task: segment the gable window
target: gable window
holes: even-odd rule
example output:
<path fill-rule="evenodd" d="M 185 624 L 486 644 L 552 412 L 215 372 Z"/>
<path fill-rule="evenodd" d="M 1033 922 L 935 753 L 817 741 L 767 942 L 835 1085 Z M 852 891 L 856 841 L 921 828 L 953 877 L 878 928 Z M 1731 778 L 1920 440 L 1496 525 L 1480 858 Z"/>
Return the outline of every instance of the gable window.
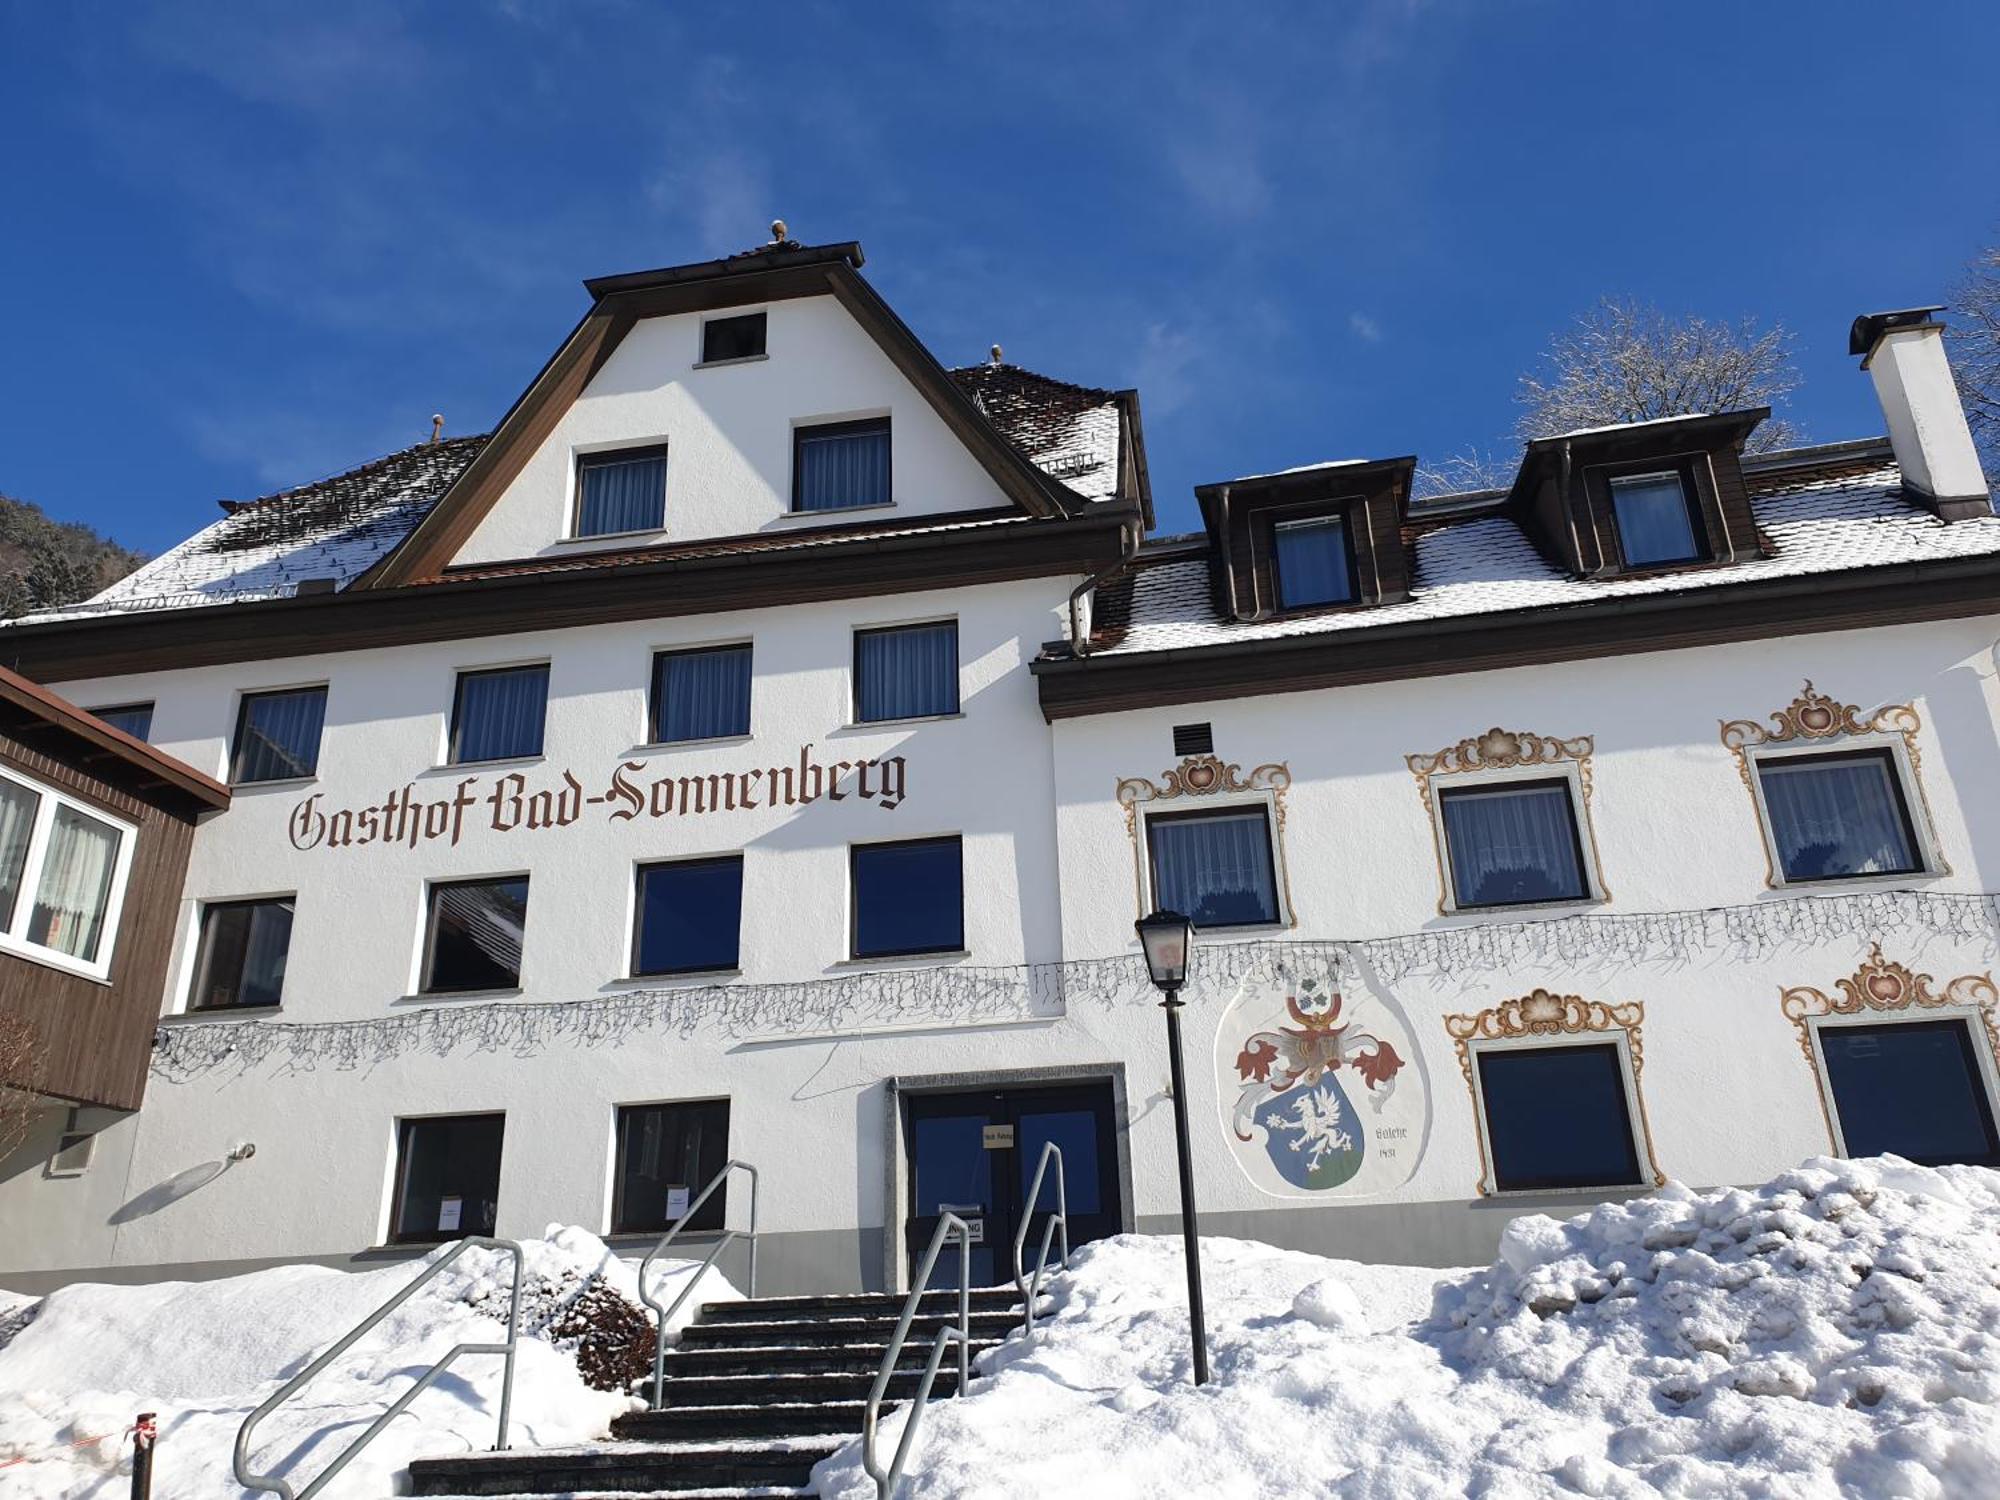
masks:
<path fill-rule="evenodd" d="M 1342 518 L 1335 516 L 1274 522 L 1272 529 L 1272 553 L 1277 597 L 1280 609 L 1297 609 L 1352 601 L 1355 597 L 1346 525 Z"/>
<path fill-rule="evenodd" d="M 650 735 L 653 743 L 662 744 L 747 735 L 749 731 L 753 653 L 749 644 L 655 653 L 653 670 Z"/>
<path fill-rule="evenodd" d="M 93 715 L 103 722 L 140 741 L 148 740 L 155 705 L 148 702 L 89 710 Z"/>
<path fill-rule="evenodd" d="M 858 421 L 795 427 L 792 510 L 804 512 L 831 511 L 892 504 L 890 421 L 885 417 Z"/>
<path fill-rule="evenodd" d="M 276 1006 L 281 1003 L 296 898 L 288 896 L 268 899 L 208 903 L 203 906 L 195 981 L 188 1008 L 195 1011 Z"/>
<path fill-rule="evenodd" d="M 113 937 L 126 886 L 136 832 L 130 825 L 108 818 L 58 792 L 0 772 L 0 947 L 52 965 L 100 977 L 108 975 Z"/>
<path fill-rule="evenodd" d="M 741 854 L 723 857 L 677 861 L 643 866 L 638 870 L 633 972 L 637 976 L 736 969 L 738 965 L 743 863 Z"/>
<path fill-rule="evenodd" d="M 660 530 L 665 524 L 667 448 L 662 445 L 580 454 L 577 459 L 575 537 L 584 538 Z"/>
<path fill-rule="evenodd" d="M 953 836 L 909 841 L 856 845 L 850 850 L 852 907 L 851 954 L 858 959 L 959 951 L 964 948 L 961 839 Z"/>
<path fill-rule="evenodd" d="M 316 774 L 325 713 L 327 688 L 322 686 L 244 694 L 241 701 L 232 757 L 231 781 L 240 784 L 308 778 Z"/>
<path fill-rule="evenodd" d="M 616 1171 L 612 1223 L 615 1233 L 660 1232 L 678 1222 L 687 1230 L 721 1230 L 726 1223 L 726 1183 L 690 1214 L 692 1201 L 726 1164 L 730 1105 L 728 1099 L 622 1106 L 617 1111 Z"/>
<path fill-rule="evenodd" d="M 1916 873 L 1924 867 L 1917 834 L 1892 754 L 1887 748 L 1825 754 L 1756 757 L 1758 784 L 1778 862 L 1787 883 L 1867 875 Z"/>
<path fill-rule="evenodd" d="M 854 676 L 856 722 L 878 722 L 955 714 L 959 711 L 958 630 L 955 620 L 936 623 L 856 631 L 854 638 Z"/>
<path fill-rule="evenodd" d="M 1844 1154 L 1854 1158 L 1892 1153 L 1927 1166 L 1958 1163 L 2000 1168 L 2000 1136 L 1971 1025 L 1961 1018 L 1874 1024 L 1822 1024 L 1813 1028 Z"/>
<path fill-rule="evenodd" d="M 549 669 L 546 663 L 528 666 L 461 672 L 457 676 L 450 736 L 450 762 L 457 764 L 538 756 L 542 753 Z"/>
<path fill-rule="evenodd" d="M 762 311 L 708 319 L 702 323 L 701 363 L 710 364 L 757 358 L 766 354 L 767 314 Z"/>
<path fill-rule="evenodd" d="M 1698 560 L 1706 554 L 1699 540 L 1700 525 L 1683 476 L 1677 470 L 1610 478 L 1608 485 L 1625 565 L 1633 568 Z"/>
<path fill-rule="evenodd" d="M 1475 1048 L 1479 1094 L 1494 1185 L 1498 1191 L 1631 1187 L 1643 1181 L 1622 1050 L 1615 1041 L 1574 1045 Z"/>
<path fill-rule="evenodd" d="M 519 987 L 529 882 L 527 876 L 436 883 L 431 885 L 421 990 L 424 995 L 512 989 Z"/>
<path fill-rule="evenodd" d="M 399 1129 L 396 1191 L 391 1220 L 391 1242 L 399 1244 L 439 1243 L 467 1235 L 492 1236 L 497 1222 L 497 1205 L 505 1115 L 500 1113 L 405 1119 Z"/>
<path fill-rule="evenodd" d="M 1459 908 L 1586 900 L 1590 895 L 1571 785 L 1565 778 L 1441 789 L 1439 793 L 1454 905 Z"/>
<path fill-rule="evenodd" d="M 1200 928 L 1274 924 L 1281 920 L 1269 817 L 1262 806 L 1185 813 L 1153 814 L 1145 819 L 1154 909 L 1179 912 Z"/>

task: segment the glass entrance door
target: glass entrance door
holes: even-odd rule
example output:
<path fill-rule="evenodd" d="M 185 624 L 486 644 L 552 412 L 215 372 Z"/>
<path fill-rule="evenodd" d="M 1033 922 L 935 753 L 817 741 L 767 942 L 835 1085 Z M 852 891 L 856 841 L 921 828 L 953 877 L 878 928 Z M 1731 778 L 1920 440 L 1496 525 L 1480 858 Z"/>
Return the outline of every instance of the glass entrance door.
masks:
<path fill-rule="evenodd" d="M 1030 1218 L 1026 1256 L 1031 1259 L 1056 1200 L 1053 1168 L 1045 1180 L 1039 1202 L 1029 1206 L 1026 1198 L 1045 1143 L 1053 1140 L 1063 1154 L 1072 1246 L 1119 1232 L 1121 1217 L 1112 1090 L 1108 1082 L 1050 1087 L 969 1091 L 908 1096 L 905 1107 L 911 1206 L 905 1234 L 910 1276 L 914 1275 L 942 1214 L 951 1212 L 966 1220 L 973 1230 L 972 1279 L 977 1287 L 1011 1282 L 1013 1241 L 1024 1213 Z M 957 1253 L 942 1254 L 930 1283 L 936 1287 L 956 1286 Z"/>

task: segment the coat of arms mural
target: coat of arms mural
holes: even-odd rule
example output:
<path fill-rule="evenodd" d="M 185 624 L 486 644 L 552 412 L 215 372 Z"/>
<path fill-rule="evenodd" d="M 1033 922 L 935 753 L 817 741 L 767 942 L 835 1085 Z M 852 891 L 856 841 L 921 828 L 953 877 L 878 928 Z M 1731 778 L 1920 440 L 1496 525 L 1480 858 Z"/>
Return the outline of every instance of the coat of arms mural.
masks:
<path fill-rule="evenodd" d="M 1410 1027 L 1393 1001 L 1353 987 L 1345 995 L 1330 968 L 1275 961 L 1255 965 L 1222 1017 L 1215 1050 L 1219 1092 L 1232 1155 L 1256 1187 L 1277 1196 L 1313 1199 L 1368 1196 L 1388 1191 L 1409 1179 L 1421 1156 L 1429 1125 L 1428 1090 Z"/>

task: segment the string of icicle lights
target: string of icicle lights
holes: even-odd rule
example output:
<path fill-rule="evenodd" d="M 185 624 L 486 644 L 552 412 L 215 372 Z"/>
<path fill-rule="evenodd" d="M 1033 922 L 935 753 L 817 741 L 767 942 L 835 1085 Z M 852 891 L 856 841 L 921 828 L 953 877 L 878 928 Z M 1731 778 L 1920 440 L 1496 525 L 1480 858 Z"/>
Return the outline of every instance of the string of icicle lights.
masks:
<path fill-rule="evenodd" d="M 644 1034 L 776 1039 L 912 1027 L 1053 1019 L 1084 1010 L 1121 1008 L 1154 998 L 1139 956 L 1129 953 L 1102 958 L 1020 966 L 941 966 L 878 971 L 806 981 L 639 988 L 555 1002 L 446 1002 L 378 1017 L 315 1023 L 252 1019 L 182 1022 L 159 1029 L 153 1059 L 155 1074 L 179 1082 L 226 1067 L 362 1068 L 414 1053 L 445 1055 L 463 1050 L 531 1055 L 555 1044 L 605 1046 Z M 1521 974 L 1525 983 L 1547 978 L 1541 971 L 1672 966 L 1716 958 L 1752 961 L 1783 951 L 1922 937 L 2000 948 L 2000 895 L 1883 891 L 1770 900 L 1740 905 L 1663 913 L 1573 915 L 1550 919 L 1471 924 L 1384 938 L 1256 941 L 1202 945 L 1190 996 L 1227 999 L 1251 970 L 1284 974 L 1317 969 L 1391 986 L 1409 979 Z"/>

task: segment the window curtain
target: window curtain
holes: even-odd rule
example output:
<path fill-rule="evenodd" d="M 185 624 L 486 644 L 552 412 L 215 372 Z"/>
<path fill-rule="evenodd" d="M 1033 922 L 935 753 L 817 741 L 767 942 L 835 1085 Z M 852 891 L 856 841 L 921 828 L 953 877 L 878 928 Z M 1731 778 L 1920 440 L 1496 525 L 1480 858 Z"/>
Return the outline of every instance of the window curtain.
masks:
<path fill-rule="evenodd" d="M 576 535 L 586 537 L 658 529 L 664 526 L 666 458 L 658 454 L 641 458 L 584 459 L 579 466 L 579 496 Z"/>
<path fill-rule="evenodd" d="M 1568 788 L 1561 786 L 1540 786 L 1516 789 L 1444 793 L 1443 815 L 1457 903 L 1468 906 L 1582 898 L 1588 893 L 1578 854 L 1574 813 Z"/>
<path fill-rule="evenodd" d="M 1633 566 L 1693 559 L 1701 554 L 1694 535 L 1689 506 L 1678 474 L 1612 481 L 1611 490 L 1621 545 L 1627 564 Z"/>
<path fill-rule="evenodd" d="M 120 838 L 118 830 L 67 807 L 56 808 L 28 936 L 32 942 L 87 962 L 95 960 L 100 944 Z"/>
<path fill-rule="evenodd" d="M 94 714 L 103 722 L 141 741 L 148 740 L 154 710 L 153 704 L 143 704 L 94 710 Z"/>
<path fill-rule="evenodd" d="M 463 674 L 459 680 L 454 759 L 460 763 L 538 755 L 542 752 L 548 678 L 546 665 L 527 668 Z"/>
<path fill-rule="evenodd" d="M 1797 763 L 1770 760 L 1759 764 L 1759 777 L 1781 863 L 1787 879 L 1810 879 L 1845 875 L 1908 872 L 1917 868 L 1901 798 L 1885 756 L 1872 754 L 1842 761 Z"/>
<path fill-rule="evenodd" d="M 1286 607 L 1302 607 L 1352 599 L 1353 591 L 1347 555 L 1344 523 L 1337 518 L 1280 523 L 1272 530 L 1281 604 Z"/>
<path fill-rule="evenodd" d="M 0 929 L 11 932 L 30 842 L 41 798 L 37 793 L 10 781 L 0 780 Z"/>
<path fill-rule="evenodd" d="M 748 734 L 750 726 L 752 648 L 745 646 L 695 652 L 662 653 L 657 659 L 653 740 L 661 743 Z"/>
<path fill-rule="evenodd" d="M 1254 924 L 1279 920 L 1267 817 L 1261 810 L 1245 813 L 1182 819 L 1155 819 L 1149 822 L 1148 835 L 1155 877 L 1156 906 L 1188 916 L 1197 927 Z"/>
<path fill-rule="evenodd" d="M 856 707 L 859 720 L 866 722 L 955 713 L 959 710 L 957 623 L 949 623 L 861 633 L 856 636 Z"/>
<path fill-rule="evenodd" d="M 302 691 L 254 695 L 244 698 L 238 741 L 234 780 L 241 783 L 307 777 L 315 773 L 325 711 L 325 689 L 316 688 Z"/>
<path fill-rule="evenodd" d="M 819 432 L 801 429 L 796 443 L 799 510 L 826 510 L 890 504 L 890 430 L 885 423 L 862 431 Z"/>

